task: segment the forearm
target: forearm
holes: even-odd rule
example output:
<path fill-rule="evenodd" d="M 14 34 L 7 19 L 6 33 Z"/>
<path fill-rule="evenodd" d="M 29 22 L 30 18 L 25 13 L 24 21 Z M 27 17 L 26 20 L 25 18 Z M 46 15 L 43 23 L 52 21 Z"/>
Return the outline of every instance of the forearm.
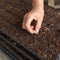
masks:
<path fill-rule="evenodd" d="M 42 9 L 44 9 L 44 0 L 33 0 L 32 4 L 33 8 Z"/>

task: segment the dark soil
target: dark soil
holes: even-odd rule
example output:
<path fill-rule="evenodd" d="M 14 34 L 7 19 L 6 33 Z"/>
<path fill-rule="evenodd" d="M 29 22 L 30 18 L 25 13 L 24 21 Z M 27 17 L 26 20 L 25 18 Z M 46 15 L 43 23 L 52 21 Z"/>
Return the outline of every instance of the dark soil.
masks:
<path fill-rule="evenodd" d="M 22 24 L 23 18 L 26 13 L 31 10 L 32 6 L 31 8 L 31 2 L 29 1 L 28 3 L 28 0 L 25 1 L 21 0 L 3 0 L 5 1 L 1 0 L 0 1 L 0 29 L 12 36 L 14 38 L 18 40 L 18 41 L 26 46 L 32 50 L 38 55 L 40 56 L 40 55 L 48 59 L 49 60 L 55 60 L 56 57 L 59 52 L 60 54 L 60 10 L 58 9 L 56 10 L 46 5 L 48 4 L 45 4 L 45 13 L 44 20 L 42 25 L 42 29 L 41 27 L 39 34 L 37 35 L 34 34 L 32 35 L 28 32 L 27 31 L 22 29 Z"/>

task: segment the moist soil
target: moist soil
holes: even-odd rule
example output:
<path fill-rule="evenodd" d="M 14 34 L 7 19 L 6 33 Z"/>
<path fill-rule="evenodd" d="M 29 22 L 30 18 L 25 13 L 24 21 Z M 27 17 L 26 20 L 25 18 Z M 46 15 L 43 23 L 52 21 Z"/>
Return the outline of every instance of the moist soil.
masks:
<path fill-rule="evenodd" d="M 21 43 L 26 46 L 33 51 L 38 55 L 48 59 L 49 60 L 55 60 L 55 59 L 60 52 L 60 10 L 59 9 L 55 9 L 48 6 L 46 2 L 45 5 L 45 14 L 41 29 L 40 28 L 39 34 L 35 35 L 36 34 L 31 35 L 30 33 L 23 29 L 22 28 L 22 24 L 24 15 L 32 9 L 31 3 L 32 4 L 30 0 L 28 1 L 29 0 L 22 1 L 24 0 L 0 0 L 0 29 L 12 36 L 13 38 L 17 40 Z M 33 21 L 33 23 L 32 21 L 33 25 L 34 25 L 37 23 Z"/>

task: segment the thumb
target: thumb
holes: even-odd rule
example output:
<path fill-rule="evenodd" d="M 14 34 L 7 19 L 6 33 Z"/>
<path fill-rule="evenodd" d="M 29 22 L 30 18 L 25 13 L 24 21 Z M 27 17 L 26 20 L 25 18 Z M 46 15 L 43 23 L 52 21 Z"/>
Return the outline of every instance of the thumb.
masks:
<path fill-rule="evenodd" d="M 41 21 L 37 21 L 36 28 L 35 27 L 35 32 L 37 35 L 41 27 L 42 22 Z"/>

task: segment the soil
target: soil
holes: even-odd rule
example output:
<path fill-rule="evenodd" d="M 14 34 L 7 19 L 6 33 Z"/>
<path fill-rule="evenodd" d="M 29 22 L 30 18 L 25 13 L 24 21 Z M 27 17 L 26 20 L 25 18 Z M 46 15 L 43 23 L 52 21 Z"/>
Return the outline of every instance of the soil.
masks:
<path fill-rule="evenodd" d="M 48 59 L 49 60 L 55 60 L 56 56 L 57 58 L 58 53 L 60 53 L 60 10 L 58 9 L 56 9 L 56 10 L 50 7 L 45 3 L 45 13 L 44 20 L 42 25 L 42 29 L 41 27 L 39 34 L 37 35 L 34 34 L 32 35 L 28 32 L 27 31 L 22 29 L 22 24 L 24 15 L 29 11 L 30 11 L 32 7 L 31 6 L 31 1 L 25 0 L 27 1 L 19 0 L 3 0 L 5 1 L 1 0 L 0 1 L 0 29 L 12 36 L 13 38 L 17 40 L 21 43 L 29 48 L 33 51 L 38 55 L 40 56 L 40 55 Z"/>

